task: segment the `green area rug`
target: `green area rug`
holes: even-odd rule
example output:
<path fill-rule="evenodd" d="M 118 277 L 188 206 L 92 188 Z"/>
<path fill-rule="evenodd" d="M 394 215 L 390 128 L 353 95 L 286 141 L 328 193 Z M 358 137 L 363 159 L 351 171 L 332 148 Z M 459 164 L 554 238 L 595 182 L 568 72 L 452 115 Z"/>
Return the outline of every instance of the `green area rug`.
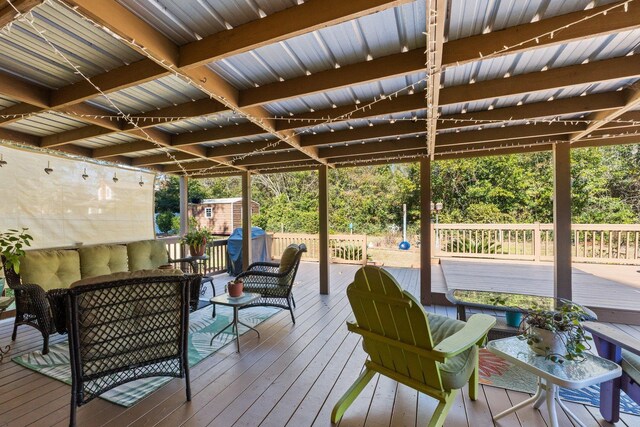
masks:
<path fill-rule="evenodd" d="M 192 367 L 221 348 L 233 341 L 235 337 L 230 328 L 215 339 L 212 346 L 209 345 L 212 337 L 230 323 L 233 317 L 233 311 L 230 307 L 218 306 L 216 310 L 216 317 L 211 319 L 211 307 L 205 308 L 191 314 L 189 328 L 189 365 Z M 65 383 L 71 384 L 71 377 L 68 346 L 66 341 L 50 346 L 50 352 L 44 356 L 40 350 L 13 357 L 13 361 L 25 367 Z M 124 384 L 104 393 L 100 397 L 113 403 L 126 407 L 130 407 L 171 380 L 171 377 L 154 377 L 137 380 Z M 280 309 L 268 307 L 252 307 L 239 311 L 240 320 L 254 327 L 277 313 Z M 239 331 L 242 335 L 249 330 L 244 325 L 239 325 Z"/>

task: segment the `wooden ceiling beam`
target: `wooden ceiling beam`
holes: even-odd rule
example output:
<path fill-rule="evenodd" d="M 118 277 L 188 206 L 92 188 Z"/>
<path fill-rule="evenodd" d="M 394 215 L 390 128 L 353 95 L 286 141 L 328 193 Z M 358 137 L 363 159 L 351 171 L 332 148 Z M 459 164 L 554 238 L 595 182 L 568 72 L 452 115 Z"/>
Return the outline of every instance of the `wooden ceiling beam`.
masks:
<path fill-rule="evenodd" d="M 250 122 L 236 125 L 230 125 L 219 128 L 214 128 L 200 131 L 190 132 L 174 135 L 171 140 L 171 146 L 180 146 L 221 141 L 242 137 L 255 137 L 266 133 L 264 129 Z"/>
<path fill-rule="evenodd" d="M 366 162 L 366 165 L 375 164 L 371 162 L 379 161 L 383 164 L 397 163 L 402 161 L 395 161 L 402 157 L 427 156 L 427 148 L 425 143 L 423 148 L 393 153 L 380 153 L 364 154 L 356 156 L 352 156 L 347 158 L 343 157 L 328 158 L 329 162 L 337 167 L 341 164 L 352 164 L 355 162 Z"/>
<path fill-rule="evenodd" d="M 304 146 L 315 146 L 333 144 L 345 142 L 357 141 L 391 137 L 396 136 L 425 133 L 426 131 L 424 122 L 399 121 L 395 123 L 374 125 L 347 130 L 332 132 L 325 132 L 314 135 L 305 134 L 301 138 L 301 144 Z"/>
<path fill-rule="evenodd" d="M 427 135 L 427 146 L 432 159 L 435 151 L 437 125 L 438 125 L 437 119 L 439 115 L 439 97 L 442 73 L 443 50 L 447 13 L 447 0 L 427 0 L 427 7 L 426 15 L 427 27 L 427 44 L 426 48 L 427 58 L 427 89 L 426 93 L 427 115 L 426 127 Z"/>
<path fill-rule="evenodd" d="M 4 0 L 0 2 L 0 27 L 3 27 L 11 22 L 15 20 L 16 12 L 15 8 L 21 13 L 26 13 L 35 7 L 40 5 L 44 0 L 11 0 L 11 4 L 10 4 Z"/>
<path fill-rule="evenodd" d="M 308 157 L 298 151 L 291 151 L 289 152 L 279 153 L 257 154 L 249 156 L 234 162 L 235 165 L 249 166 L 269 164 L 277 164 L 281 163 L 303 161 L 308 160 Z"/>
<path fill-rule="evenodd" d="M 33 146 L 37 147 L 40 145 L 41 139 L 40 137 L 15 130 L 7 129 L 0 128 L 0 140 L 6 140 L 11 142 Z"/>
<path fill-rule="evenodd" d="M 0 75 L 0 93 L 15 100 L 35 106 L 44 109 L 49 107 L 50 90 L 48 89 L 15 77 L 8 73 L 2 72 Z"/>
<path fill-rule="evenodd" d="M 535 125 L 531 124 L 529 125 L 509 126 L 502 128 L 492 128 L 454 133 L 438 134 L 436 141 L 436 147 L 453 146 L 461 144 L 476 143 L 480 143 L 494 141 L 501 141 L 534 137 L 553 137 L 557 135 L 564 135 L 580 129 L 584 129 L 586 125 L 582 123 L 577 124 L 561 123 L 543 123 Z"/>
<path fill-rule="evenodd" d="M 376 103 L 367 108 L 361 108 L 355 109 L 353 105 L 340 106 L 336 108 L 332 108 L 320 110 L 313 112 L 296 114 L 290 117 L 291 120 L 279 120 L 276 125 L 276 130 L 292 130 L 298 128 L 312 127 L 317 123 L 326 121 L 337 122 L 341 122 L 349 120 L 363 119 L 390 114 L 417 111 L 426 109 L 425 95 L 422 91 L 414 94 L 402 95 L 388 100 L 388 101 Z"/>
<path fill-rule="evenodd" d="M 424 137 L 419 138 L 407 138 L 396 140 L 353 145 L 328 148 L 321 148 L 319 151 L 320 156 L 326 158 L 331 158 L 357 156 L 366 154 L 387 153 L 419 149 L 426 149 L 426 143 Z"/>
<path fill-rule="evenodd" d="M 525 138 L 495 141 L 476 142 L 447 146 L 436 146 L 436 154 L 441 153 L 455 153 L 469 151 L 478 151 L 500 149 L 510 147 L 521 147 L 540 144 L 547 144 L 555 142 L 566 142 L 569 138 L 568 134 L 545 137 L 543 136 L 537 136 Z"/>
<path fill-rule="evenodd" d="M 190 68 L 203 65 L 223 58 L 252 50 L 300 35 L 305 34 L 330 26 L 355 19 L 363 16 L 407 3 L 412 0 L 307 0 L 303 4 L 285 9 L 266 17 L 252 21 L 230 30 L 218 32 L 206 37 L 201 40 L 184 45 L 180 47 L 180 61 L 178 65 L 183 68 Z M 86 2 L 92 2 L 92 0 L 82 0 Z"/>
<path fill-rule="evenodd" d="M 455 66 L 478 60 L 491 54 L 493 58 L 513 54 L 527 50 L 540 48 L 632 30 L 640 27 L 640 4 L 635 2 L 619 1 L 594 8 L 561 15 L 534 22 L 511 27 L 485 34 L 449 41 L 444 46 L 443 62 L 444 66 Z M 605 15 L 601 14 L 590 19 L 581 21 L 585 18 L 608 9 L 615 5 L 622 5 L 627 2 L 626 9 L 622 6 L 610 11 Z M 540 37 L 541 34 L 549 34 L 553 31 L 553 37 Z M 504 46 L 511 46 L 507 51 Z"/>
<path fill-rule="evenodd" d="M 147 156 L 131 158 L 131 165 L 137 167 L 157 165 L 161 164 L 174 163 L 176 159 L 177 161 L 193 160 L 199 158 L 189 153 L 179 152 L 171 152 L 171 158 L 166 154 L 159 154 Z"/>
<path fill-rule="evenodd" d="M 307 161 L 305 162 L 298 162 L 287 165 L 288 164 L 283 164 L 279 167 L 275 167 L 272 165 L 262 165 L 250 166 L 249 170 L 265 175 L 276 173 L 288 173 L 302 171 L 306 171 L 315 170 L 321 166 L 316 162 Z"/>
<path fill-rule="evenodd" d="M 394 54 L 364 62 L 343 66 L 339 68 L 320 72 L 262 86 L 244 90 L 240 92 L 240 106 L 245 107 L 261 105 L 298 97 L 376 81 L 397 76 L 402 76 L 413 73 L 424 72 L 425 68 L 425 56 L 423 47 L 404 53 Z"/>
<path fill-rule="evenodd" d="M 162 61 L 163 65 L 167 70 L 178 72 L 197 83 L 197 87 L 224 104 L 230 109 L 236 111 L 267 132 L 272 134 L 317 161 L 324 162 L 317 155 L 317 149 L 300 147 L 299 137 L 291 132 L 279 132 L 275 130 L 275 121 L 270 118 L 270 113 L 261 107 L 247 108 L 239 108 L 239 94 L 236 89 L 205 65 L 201 65 L 186 69 L 178 69 L 177 53 L 179 49 L 172 41 L 150 25 L 114 0 L 103 0 L 98 7 L 93 0 L 68 0 L 84 13 L 88 13 L 94 20 L 113 32 L 128 40 L 135 40 L 144 47 L 144 53 Z"/>
<path fill-rule="evenodd" d="M 503 148 L 484 150 L 470 151 L 450 153 L 445 153 L 439 154 L 436 151 L 435 158 L 436 161 L 443 160 L 452 160 L 464 158 L 470 158 L 485 157 L 518 154 L 547 151 L 552 150 L 554 144 L 538 144 L 529 146 Z"/>
<path fill-rule="evenodd" d="M 601 111 L 595 112 L 589 115 L 588 119 L 593 121 L 582 131 L 574 133 L 571 138 L 571 142 L 574 143 L 613 121 L 628 112 L 637 108 L 640 104 L 640 83 L 637 83 L 624 91 L 624 95 L 626 99 L 625 105 L 612 111 Z"/>
<path fill-rule="evenodd" d="M 492 99 L 552 89 L 560 89 L 577 85 L 582 85 L 640 77 L 640 55 L 633 55 L 602 60 L 585 64 L 580 64 L 517 75 L 506 78 L 501 78 L 483 81 L 477 83 L 446 87 L 441 90 L 440 97 L 440 105 L 447 105 Z"/>
<path fill-rule="evenodd" d="M 552 118 L 558 116 L 614 109 L 623 106 L 626 100 L 621 92 L 614 91 L 588 95 L 519 105 L 499 108 L 488 110 L 468 112 L 464 114 L 457 114 L 442 116 L 438 126 L 438 130 L 459 129 L 482 126 L 491 122 L 504 123 L 517 120 Z"/>
<path fill-rule="evenodd" d="M 216 166 L 211 164 L 213 163 L 206 161 L 197 161 L 193 162 L 184 162 L 179 165 L 175 164 L 168 165 L 164 166 L 164 171 L 168 173 L 182 172 L 183 170 L 190 171 L 195 171 L 205 169 L 211 169 L 211 171 L 228 171 L 236 169 L 237 171 L 237 168 L 226 166 Z"/>

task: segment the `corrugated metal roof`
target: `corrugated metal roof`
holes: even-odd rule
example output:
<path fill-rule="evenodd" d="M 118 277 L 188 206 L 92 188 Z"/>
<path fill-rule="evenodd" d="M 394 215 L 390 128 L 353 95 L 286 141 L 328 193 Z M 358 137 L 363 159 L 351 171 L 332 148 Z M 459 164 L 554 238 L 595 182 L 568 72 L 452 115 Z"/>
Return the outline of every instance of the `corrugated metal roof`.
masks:
<path fill-rule="evenodd" d="M 165 77 L 133 87 L 121 90 L 108 95 L 111 100 L 125 113 L 146 112 L 207 97 L 204 93 L 186 82 L 181 78 L 170 75 Z M 101 95 L 91 100 L 94 105 L 111 110 L 115 110 L 110 102 Z"/>
<path fill-rule="evenodd" d="M 56 113 L 42 113 L 15 122 L 5 126 L 10 129 L 38 136 L 47 136 L 73 129 L 84 127 L 86 124 L 72 117 L 63 115 Z"/>
<path fill-rule="evenodd" d="M 168 1 L 118 0 L 118 2 L 131 10 L 172 39 L 176 44 L 183 44 L 211 34 L 243 24 L 297 5 L 297 0 L 226 0 L 222 1 L 210 0 L 190 0 Z"/>
<path fill-rule="evenodd" d="M 34 22 L 37 28 L 44 31 L 47 37 L 55 46 L 87 75 L 92 76 L 125 65 L 142 58 L 142 56 L 111 36 L 82 19 L 67 9 L 55 3 L 46 2 L 33 9 Z M 15 22 L 9 32 L 0 34 L 0 69 L 30 81 L 52 88 L 57 88 L 74 83 L 82 79 L 60 56 L 55 54 L 49 46 L 27 22 Z"/>
<path fill-rule="evenodd" d="M 419 1 L 404 5 L 398 8 L 389 9 L 354 20 L 295 37 L 282 42 L 266 46 L 213 63 L 210 67 L 237 88 L 244 89 L 277 81 L 281 78 L 285 80 L 334 68 L 338 65 L 343 66 L 385 56 L 405 50 L 411 50 L 424 45 L 425 13 L 425 2 Z"/>
<path fill-rule="evenodd" d="M 217 128 L 239 124 L 248 123 L 247 119 L 236 116 L 232 111 L 226 111 L 225 112 L 217 113 L 213 115 L 205 116 L 184 120 L 172 122 L 158 126 L 158 128 L 170 133 L 176 134 Z"/>
<path fill-rule="evenodd" d="M 449 13 L 448 24 L 445 34 L 448 40 L 453 40 L 480 34 L 490 31 L 496 31 L 506 28 L 535 21 L 615 2 L 617 0 L 565 0 L 561 1 L 553 0 L 451 0 L 449 4 Z"/>

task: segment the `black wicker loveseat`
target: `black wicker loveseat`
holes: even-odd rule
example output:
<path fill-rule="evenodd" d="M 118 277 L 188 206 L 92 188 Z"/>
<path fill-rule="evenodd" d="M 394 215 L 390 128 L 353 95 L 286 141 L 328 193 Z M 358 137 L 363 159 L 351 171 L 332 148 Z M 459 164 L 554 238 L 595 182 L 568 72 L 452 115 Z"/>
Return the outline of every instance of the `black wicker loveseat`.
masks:
<path fill-rule="evenodd" d="M 119 272 L 130 272 L 155 269 L 170 262 L 165 243 L 159 240 L 129 242 L 125 244 L 111 244 L 80 247 L 76 249 L 44 249 L 27 251 L 26 255 L 21 259 L 20 274 L 16 274 L 11 268 L 7 268 L 3 258 L 2 263 L 7 285 L 14 291 L 16 303 L 16 314 L 12 336 L 12 340 L 16 340 L 18 325 L 28 325 L 40 331 L 43 337 L 43 354 L 47 354 L 50 333 L 67 333 L 65 317 L 66 310 L 63 300 L 55 296 L 59 294 L 64 294 L 71 284 L 81 279 Z M 199 274 L 191 276 L 190 308 L 195 311 L 198 307 L 201 283 Z"/>
<path fill-rule="evenodd" d="M 191 401 L 188 359 L 188 341 L 190 277 L 178 274 L 166 275 L 160 270 L 128 273 L 119 273 L 82 280 L 73 284 L 70 288 L 60 292 L 55 296 L 64 300 L 69 314 L 67 318 L 72 386 L 70 414 L 70 425 L 75 426 L 77 408 L 105 392 L 125 383 L 142 378 L 158 376 L 186 378 L 186 399 Z"/>
<path fill-rule="evenodd" d="M 282 255 L 280 263 L 262 262 L 258 262 L 251 264 L 247 270 L 238 275 L 236 279 L 242 279 L 244 286 L 244 292 L 260 293 L 262 297 L 251 304 L 241 307 L 241 309 L 253 306 L 272 306 L 286 309 L 290 311 L 293 323 L 295 324 L 295 317 L 292 308 L 295 308 L 295 302 L 292 291 L 294 281 L 302 255 L 307 251 L 306 245 L 302 244 L 291 244 L 285 250 Z"/>

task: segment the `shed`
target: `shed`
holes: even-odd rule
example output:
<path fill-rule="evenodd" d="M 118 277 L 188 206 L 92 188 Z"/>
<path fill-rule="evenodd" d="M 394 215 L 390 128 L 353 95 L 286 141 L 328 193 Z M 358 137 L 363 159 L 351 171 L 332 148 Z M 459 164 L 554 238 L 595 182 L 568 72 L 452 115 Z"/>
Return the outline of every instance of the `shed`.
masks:
<path fill-rule="evenodd" d="M 242 197 L 236 197 L 232 198 L 203 199 L 200 203 L 189 203 L 189 213 L 197 222 L 199 226 L 208 228 L 213 234 L 220 235 L 230 235 L 235 228 L 242 227 Z M 259 203 L 252 201 L 252 215 L 258 214 L 260 210 Z"/>

